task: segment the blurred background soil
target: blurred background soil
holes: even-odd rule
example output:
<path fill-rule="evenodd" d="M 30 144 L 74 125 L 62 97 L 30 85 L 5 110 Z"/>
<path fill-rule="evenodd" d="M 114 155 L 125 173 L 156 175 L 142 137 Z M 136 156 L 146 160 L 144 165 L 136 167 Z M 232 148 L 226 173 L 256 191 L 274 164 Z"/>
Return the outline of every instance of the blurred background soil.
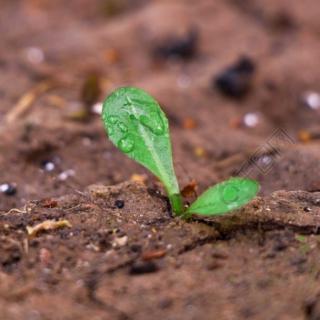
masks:
<path fill-rule="evenodd" d="M 320 5 L 318 0 L 293 1 L 285 0 L 153 0 L 54 0 L 0 0 L 0 312 L 2 319 L 170 319 L 320 319 L 319 287 L 320 161 Z M 170 218 L 166 201 L 158 181 L 145 170 L 123 155 L 107 140 L 100 117 L 102 100 L 115 88 L 128 85 L 140 87 L 153 94 L 169 117 L 175 165 L 181 187 L 194 186 L 199 194 L 207 187 L 233 175 L 249 176 L 258 180 L 262 186 L 259 198 L 240 212 L 221 219 L 194 221 L 190 224 Z M 34 238 L 28 237 L 26 227 L 51 219 L 71 221 L 72 227 L 37 234 Z M 262 212 L 265 218 L 259 223 L 256 218 Z M 248 220 L 248 225 L 238 216 L 242 213 Z M 191 201 L 195 195 L 191 192 L 185 201 Z M 92 184 L 104 186 L 88 188 Z"/>

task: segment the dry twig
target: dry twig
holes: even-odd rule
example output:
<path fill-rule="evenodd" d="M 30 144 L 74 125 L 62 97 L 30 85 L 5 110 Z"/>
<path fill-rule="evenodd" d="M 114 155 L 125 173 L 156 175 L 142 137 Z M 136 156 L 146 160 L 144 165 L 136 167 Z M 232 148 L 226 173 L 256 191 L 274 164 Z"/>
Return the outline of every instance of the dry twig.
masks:
<path fill-rule="evenodd" d="M 17 103 L 7 114 L 5 118 L 5 122 L 6 124 L 10 124 L 12 123 L 26 112 L 27 112 L 37 98 L 42 94 L 50 89 L 55 85 L 53 81 L 48 80 L 40 83 L 33 88 L 27 92 L 21 97 Z"/>
<path fill-rule="evenodd" d="M 31 237 L 35 237 L 39 232 L 44 231 L 53 230 L 66 227 L 70 228 L 72 227 L 69 221 L 67 220 L 62 220 L 58 221 L 52 220 L 47 220 L 38 224 L 33 227 L 29 226 L 27 226 L 27 231 L 29 236 Z"/>

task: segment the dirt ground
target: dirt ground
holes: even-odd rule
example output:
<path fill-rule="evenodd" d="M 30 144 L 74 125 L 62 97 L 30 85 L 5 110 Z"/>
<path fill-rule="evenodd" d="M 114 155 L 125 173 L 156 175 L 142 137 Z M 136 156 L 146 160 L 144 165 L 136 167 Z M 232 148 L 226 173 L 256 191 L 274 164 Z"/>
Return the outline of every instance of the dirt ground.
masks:
<path fill-rule="evenodd" d="M 71 0 L 1 0 L 0 5 L 0 314 L 0 320 L 165 319 L 172 320 L 211 319 L 320 320 L 320 315 L 320 37 L 320 1 L 259 0 L 153 0 Z M 168 116 L 170 122 L 175 166 L 181 188 L 196 180 L 198 194 L 207 187 L 233 175 L 251 176 L 262 184 L 259 196 L 242 209 L 225 216 L 207 219 L 196 217 L 188 222 L 173 218 L 168 201 L 158 181 L 145 170 L 119 152 L 106 137 L 98 110 L 99 104 L 113 89 L 125 85 L 139 86 L 155 96 Z M 30 228 L 48 220 L 62 221 L 59 229 L 38 231 Z M 229 82 L 231 73 L 232 86 L 244 88 L 239 95 L 216 84 L 223 74 Z M 236 84 L 232 73 L 241 60 L 249 61 L 254 67 L 236 74 Z"/>

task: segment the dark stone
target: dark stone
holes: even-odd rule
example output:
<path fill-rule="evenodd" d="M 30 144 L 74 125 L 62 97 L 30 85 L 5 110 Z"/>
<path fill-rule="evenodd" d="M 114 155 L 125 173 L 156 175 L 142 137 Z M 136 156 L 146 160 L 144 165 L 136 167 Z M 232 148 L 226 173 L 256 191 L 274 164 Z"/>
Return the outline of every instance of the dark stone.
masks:
<path fill-rule="evenodd" d="M 118 209 L 122 209 L 124 207 L 125 203 L 123 200 L 117 200 L 115 201 L 115 205 Z"/>
<path fill-rule="evenodd" d="M 252 83 L 252 80 L 255 69 L 255 65 L 251 59 L 247 57 L 244 57 L 239 60 L 233 65 L 229 67 L 216 76 L 213 80 L 213 85 L 223 94 L 229 97 L 236 98 L 241 98 L 248 93 Z"/>
<path fill-rule="evenodd" d="M 154 50 L 154 54 L 156 58 L 168 59 L 169 58 L 176 58 L 189 59 L 195 56 L 197 49 L 198 37 L 198 33 L 196 29 L 191 29 L 185 37 L 179 37 L 181 38 L 176 37 L 170 38 L 166 40 L 161 44 L 157 46 Z"/>
<path fill-rule="evenodd" d="M 304 310 L 306 318 L 306 319 L 311 320 L 320 320 L 320 305 L 319 301 L 320 295 L 317 295 L 317 296 L 306 301 L 304 305 Z"/>
<path fill-rule="evenodd" d="M 277 240 L 275 245 L 273 247 L 273 251 L 281 251 L 285 250 L 288 246 L 288 244 L 281 240 Z"/>
<path fill-rule="evenodd" d="M 137 253 L 137 252 L 141 252 L 142 248 L 142 246 L 138 244 L 132 244 L 130 247 L 131 251 Z"/>
<path fill-rule="evenodd" d="M 150 261 L 145 261 L 147 262 L 135 262 L 131 267 L 129 273 L 132 275 L 141 275 L 141 274 L 157 272 L 159 268 L 158 267 L 154 262 Z"/>

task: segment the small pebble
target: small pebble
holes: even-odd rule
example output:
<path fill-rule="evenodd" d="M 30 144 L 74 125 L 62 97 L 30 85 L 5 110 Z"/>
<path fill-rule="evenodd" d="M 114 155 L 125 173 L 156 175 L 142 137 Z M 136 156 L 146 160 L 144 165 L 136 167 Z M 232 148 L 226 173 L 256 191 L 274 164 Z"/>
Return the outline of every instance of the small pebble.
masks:
<path fill-rule="evenodd" d="M 115 239 L 113 243 L 113 247 L 122 247 L 126 245 L 128 241 L 128 237 L 126 236 L 121 236 L 123 237 L 119 237 Z"/>
<path fill-rule="evenodd" d="M 171 250 L 173 247 L 173 245 L 172 244 L 168 244 L 166 247 L 167 250 Z"/>
<path fill-rule="evenodd" d="M 115 201 L 115 205 L 118 209 L 122 209 L 124 207 L 125 203 L 123 200 L 117 200 Z"/>
<path fill-rule="evenodd" d="M 236 98 L 241 98 L 247 94 L 251 86 L 255 69 L 255 64 L 249 57 L 244 57 L 239 60 L 233 65 L 227 68 L 219 74 L 213 78 L 213 86 L 217 88 L 221 93 L 229 97 Z"/>
<path fill-rule="evenodd" d="M 313 110 L 319 110 L 320 108 L 320 94 L 316 92 L 309 91 L 309 92 L 304 93 L 302 99 L 303 103 L 308 107 Z"/>
<path fill-rule="evenodd" d="M 131 267 L 129 271 L 130 274 L 133 275 L 138 275 L 147 273 L 151 273 L 155 272 L 159 270 L 158 266 L 153 262 L 151 261 L 148 261 L 144 262 L 135 262 Z"/>
<path fill-rule="evenodd" d="M 16 186 L 12 184 L 6 183 L 0 185 L 0 192 L 8 196 L 14 196 L 17 192 Z"/>

